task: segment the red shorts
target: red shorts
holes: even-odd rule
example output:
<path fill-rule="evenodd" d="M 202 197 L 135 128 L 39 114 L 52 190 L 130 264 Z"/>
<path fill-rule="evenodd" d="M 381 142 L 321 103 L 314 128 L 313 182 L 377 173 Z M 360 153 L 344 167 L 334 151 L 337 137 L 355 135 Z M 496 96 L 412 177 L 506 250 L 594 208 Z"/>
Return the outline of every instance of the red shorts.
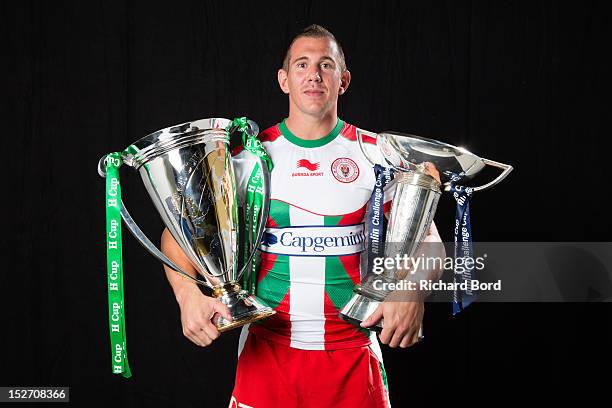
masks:
<path fill-rule="evenodd" d="M 334 350 L 305 350 L 293 348 L 260 337 L 250 332 L 238 361 L 235 385 L 229 407 L 234 408 L 351 408 L 386 408 L 390 406 L 386 388 L 383 380 L 382 365 L 368 346 Z"/>

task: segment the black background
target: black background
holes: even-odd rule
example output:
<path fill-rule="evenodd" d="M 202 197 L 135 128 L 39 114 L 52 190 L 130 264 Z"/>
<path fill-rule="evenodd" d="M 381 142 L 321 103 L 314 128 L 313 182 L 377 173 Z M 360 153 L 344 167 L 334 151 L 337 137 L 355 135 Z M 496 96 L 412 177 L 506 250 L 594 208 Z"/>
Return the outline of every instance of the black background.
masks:
<path fill-rule="evenodd" d="M 609 52 L 609 15 L 604 1 L 448 1 L 260 2 L 179 1 L 169 2 L 2 2 L 0 33 L 4 45 L 3 105 L 3 198 L 2 346 L 2 386 L 70 385 L 73 406 L 106 405 L 117 399 L 124 406 L 226 407 L 234 379 L 237 333 L 225 334 L 210 347 L 201 350 L 182 336 L 177 305 L 159 264 L 125 231 L 124 248 L 128 352 L 134 377 L 128 380 L 112 375 L 108 335 L 104 239 L 104 182 L 95 173 L 98 158 L 160 128 L 197 118 L 248 116 L 266 128 L 288 115 L 288 99 L 278 88 L 275 76 L 291 36 L 311 22 L 329 27 L 342 44 L 353 79 L 348 92 L 339 101 L 339 117 L 366 129 L 405 131 L 465 146 L 482 156 L 514 165 L 515 170 L 504 183 L 472 200 L 472 223 L 476 241 L 607 241 L 612 221 L 606 203 L 609 105 L 603 85 L 611 70 L 604 62 Z M 585 403 L 603 395 L 603 379 L 596 369 L 610 370 L 610 303 L 476 304 L 455 318 L 447 304 L 428 305 L 425 319 L 427 341 L 407 350 L 384 349 L 394 407 L 422 406 L 428 403 L 478 400 L 493 404 L 510 401 L 547 401 L 576 395 Z M 143 229 L 157 243 L 163 226 L 134 170 L 122 168 L 124 200 Z M 443 239 L 450 240 L 455 207 L 449 197 L 438 209 L 436 220 Z"/>

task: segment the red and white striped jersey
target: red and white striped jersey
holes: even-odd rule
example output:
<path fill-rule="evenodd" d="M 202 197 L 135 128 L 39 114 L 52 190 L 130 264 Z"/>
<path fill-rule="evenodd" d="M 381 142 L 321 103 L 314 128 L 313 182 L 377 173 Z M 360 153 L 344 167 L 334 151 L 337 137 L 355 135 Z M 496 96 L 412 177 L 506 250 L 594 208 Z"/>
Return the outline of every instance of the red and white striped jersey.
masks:
<path fill-rule="evenodd" d="M 340 120 L 330 134 L 319 140 L 303 140 L 292 134 L 283 122 L 263 131 L 259 137 L 273 161 L 270 190 L 271 195 L 270 212 L 261 246 L 261 261 L 257 278 L 257 296 L 277 311 L 276 315 L 250 326 L 250 330 L 273 341 L 277 341 L 295 348 L 310 350 L 327 350 L 370 345 L 369 331 L 345 322 L 338 317 L 338 312 L 351 297 L 353 288 L 361 279 L 360 255 L 365 251 L 366 238 L 365 217 L 375 181 L 373 168 L 363 155 L 356 138 L 356 127 Z M 234 150 L 234 167 L 238 186 L 245 186 L 254 164 L 249 152 Z M 364 137 L 365 147 L 375 160 L 380 160 L 374 134 Z M 393 190 L 389 184 L 384 196 L 385 208 L 390 204 Z"/>

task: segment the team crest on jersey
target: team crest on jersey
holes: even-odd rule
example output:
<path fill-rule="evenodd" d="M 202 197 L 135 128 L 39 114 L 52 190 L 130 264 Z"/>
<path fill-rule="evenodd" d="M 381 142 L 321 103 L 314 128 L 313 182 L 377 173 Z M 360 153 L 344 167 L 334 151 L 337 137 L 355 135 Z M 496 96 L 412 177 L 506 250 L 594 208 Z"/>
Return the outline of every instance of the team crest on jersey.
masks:
<path fill-rule="evenodd" d="M 348 158 L 338 158 L 332 163 L 331 168 L 332 173 L 337 180 L 343 183 L 349 183 L 355 181 L 359 175 L 360 171 L 358 166 L 352 159 Z"/>

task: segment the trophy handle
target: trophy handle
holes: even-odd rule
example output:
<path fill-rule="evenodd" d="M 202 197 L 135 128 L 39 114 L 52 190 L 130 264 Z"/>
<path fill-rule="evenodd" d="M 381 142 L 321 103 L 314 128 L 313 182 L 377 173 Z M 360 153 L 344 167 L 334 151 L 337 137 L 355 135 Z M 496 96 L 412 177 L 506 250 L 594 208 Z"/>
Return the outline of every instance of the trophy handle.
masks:
<path fill-rule="evenodd" d="M 474 192 L 481 191 L 488 189 L 500 183 L 503 179 L 507 177 L 509 173 L 513 170 L 513 166 L 509 165 L 483 158 L 482 162 L 486 165 L 502 169 L 502 173 L 496 178 L 492 181 L 483 185 L 472 188 Z M 444 191 L 450 191 L 451 187 L 450 183 L 445 183 Z"/>
<path fill-rule="evenodd" d="M 175 264 L 156 247 L 141 230 L 133 219 L 129 213 L 122 200 L 121 201 L 121 208 L 120 210 L 121 216 L 129 230 L 139 243 L 151 254 L 164 264 L 175 271 L 198 284 L 200 284 L 208 287 L 205 281 L 200 280 L 192 276 L 184 271 Z M 100 160 L 98 164 L 98 173 L 102 178 L 106 178 L 106 173 L 104 163 L 106 156 L 105 154 Z"/>
<path fill-rule="evenodd" d="M 262 208 L 260 213 L 258 229 L 253 249 L 247 260 L 239 272 L 237 276 L 241 277 L 252 261 L 264 233 L 269 213 L 270 201 L 270 192 L 269 188 L 270 182 L 270 171 L 264 161 L 260 157 L 256 156 L 261 169 L 262 169 L 263 179 L 262 185 L 263 193 L 264 194 Z"/>

